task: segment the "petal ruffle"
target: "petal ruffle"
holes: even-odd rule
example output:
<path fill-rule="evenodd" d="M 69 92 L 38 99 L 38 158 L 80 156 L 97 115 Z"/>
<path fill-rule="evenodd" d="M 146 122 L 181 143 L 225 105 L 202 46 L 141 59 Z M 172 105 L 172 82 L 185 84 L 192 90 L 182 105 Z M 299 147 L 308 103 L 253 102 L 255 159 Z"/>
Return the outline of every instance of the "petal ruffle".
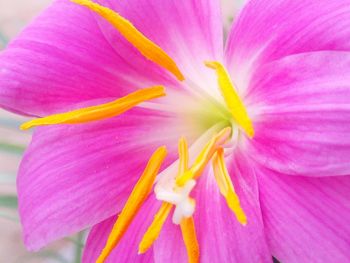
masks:
<path fill-rule="evenodd" d="M 350 152 L 350 52 L 314 52 L 290 56 L 265 65 L 255 75 L 250 85 L 250 92 L 247 100 L 256 114 L 254 118 L 254 124 L 256 135 L 253 141 L 248 142 L 249 154 L 262 165 L 278 172 L 286 174 L 309 176 L 325 176 L 346 175 L 350 173 L 350 164 L 348 158 Z"/>
<path fill-rule="evenodd" d="M 228 66 L 232 76 L 236 76 L 236 83 L 245 78 L 240 76 L 253 69 L 251 67 L 258 67 L 263 64 L 290 55 L 308 52 L 329 50 L 338 51 L 350 51 L 350 43 L 348 40 L 350 37 L 350 0 L 344 0 L 333 1 L 323 0 L 282 0 L 278 1 L 260 0 L 252 0 L 247 3 L 233 26 L 228 39 L 226 50 L 226 57 Z M 245 89 L 243 80 L 240 86 L 241 89 Z"/>
<path fill-rule="evenodd" d="M 153 248 L 151 248 L 144 254 L 138 256 L 138 247 L 141 240 L 149 225 L 152 221 L 155 213 L 160 206 L 160 202 L 156 201 L 153 195 L 147 200 L 143 205 L 139 212 L 116 248 L 115 247 L 105 262 L 108 263 L 126 263 L 130 262 L 141 263 L 149 263 L 154 262 L 153 255 Z M 89 234 L 82 261 L 84 263 L 95 263 L 101 252 L 106 242 L 116 220 L 116 216 L 114 216 L 93 227 Z"/>
<path fill-rule="evenodd" d="M 153 110 L 134 109 L 116 118 L 88 124 L 68 126 L 64 125 L 40 128 L 35 132 L 32 143 L 26 153 L 20 167 L 18 182 L 19 204 L 21 219 L 24 230 L 25 243 L 29 249 L 37 249 L 49 242 L 98 223 L 118 212 L 147 164 L 148 159 L 156 148 L 162 145 L 167 145 L 169 154 L 166 161 L 171 161 L 177 151 L 176 147 L 179 134 L 186 134 L 185 130 L 181 130 L 181 125 L 173 118 L 164 114 L 155 114 Z M 169 126 L 173 130 L 167 130 Z"/>
<path fill-rule="evenodd" d="M 267 239 L 273 255 L 282 262 L 315 262 L 319 263 L 328 262 L 348 262 L 350 259 L 350 227 L 349 223 L 350 217 L 350 176 L 338 177 L 319 178 L 301 177 L 293 177 L 286 175 L 278 174 L 266 169 L 261 169 L 257 175 L 260 192 L 260 197 L 265 229 Z"/>
<path fill-rule="evenodd" d="M 82 7 L 65 0 L 57 0 L 28 26 L 8 48 L 0 54 L 0 107 L 17 112 L 29 115 L 43 116 L 58 112 L 65 108 L 70 108 L 75 104 L 94 99 L 113 97 L 120 97 L 139 88 L 143 88 L 155 84 L 165 84 L 169 87 L 173 81 L 150 61 L 145 61 L 141 64 L 137 64 L 129 57 L 134 55 L 129 49 L 123 49 L 124 57 L 119 56 L 105 38 L 91 12 Z"/>
<path fill-rule="evenodd" d="M 200 251 L 200 262 L 210 262 L 214 263 L 229 262 L 272 262 L 272 257 L 268 249 L 264 233 L 264 228 L 260 209 L 258 188 L 254 170 L 249 165 L 243 156 L 236 157 L 234 161 L 232 157 L 227 159 L 227 163 L 231 162 L 228 167 L 236 191 L 241 201 L 242 206 L 247 216 L 248 222 L 246 226 L 242 226 L 237 220 L 233 213 L 228 207 L 224 198 L 220 193 L 212 171 L 209 170 L 201 176 L 193 193 L 196 201 L 196 209 L 194 217 L 197 235 Z M 181 232 L 178 227 L 166 225 L 161 234 L 154 247 L 154 253 L 156 262 L 187 262 L 186 253 L 181 236 Z"/>

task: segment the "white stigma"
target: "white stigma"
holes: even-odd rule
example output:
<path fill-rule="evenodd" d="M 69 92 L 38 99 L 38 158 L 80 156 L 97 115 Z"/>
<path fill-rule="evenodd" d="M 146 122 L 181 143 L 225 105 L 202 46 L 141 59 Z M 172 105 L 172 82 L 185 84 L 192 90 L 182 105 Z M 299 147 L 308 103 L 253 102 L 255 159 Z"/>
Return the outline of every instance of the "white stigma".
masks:
<path fill-rule="evenodd" d="M 158 183 L 155 187 L 155 194 L 157 199 L 161 201 L 167 202 L 173 204 L 175 208 L 173 215 L 172 220 L 174 224 L 180 224 L 183 219 L 187 218 L 192 216 L 195 210 L 195 203 L 193 199 L 189 195 L 192 190 L 196 184 L 196 180 L 190 180 L 182 187 L 177 187 L 174 179 L 173 182 L 169 184 L 165 185 Z"/>

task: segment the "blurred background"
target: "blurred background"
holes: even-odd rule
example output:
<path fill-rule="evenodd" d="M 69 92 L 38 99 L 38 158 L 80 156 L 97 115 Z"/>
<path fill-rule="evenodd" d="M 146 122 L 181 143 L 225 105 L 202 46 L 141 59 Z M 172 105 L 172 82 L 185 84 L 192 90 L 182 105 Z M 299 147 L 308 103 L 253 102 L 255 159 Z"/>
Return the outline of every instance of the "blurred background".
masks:
<path fill-rule="evenodd" d="M 19 163 L 22 155 L 31 138 L 30 132 L 21 132 L 17 127 L 27 119 L 23 117 L 6 112 L 0 109 L 0 234 L 0 262 L 15 263 L 31 262 L 40 263 L 62 262 L 67 263 L 80 262 L 85 234 L 81 233 L 76 235 L 54 243 L 38 253 L 31 253 L 27 252 L 22 242 L 21 233 L 21 228 L 17 212 L 16 181 L 16 175 Z M 5 48 L 8 42 L 17 35 L 20 30 L 34 17 L 42 10 L 52 2 L 48 0 L 0 0 L 0 51 Z M 222 0 L 223 8 L 225 31 L 227 32 L 235 14 L 242 4 L 244 0 Z"/>

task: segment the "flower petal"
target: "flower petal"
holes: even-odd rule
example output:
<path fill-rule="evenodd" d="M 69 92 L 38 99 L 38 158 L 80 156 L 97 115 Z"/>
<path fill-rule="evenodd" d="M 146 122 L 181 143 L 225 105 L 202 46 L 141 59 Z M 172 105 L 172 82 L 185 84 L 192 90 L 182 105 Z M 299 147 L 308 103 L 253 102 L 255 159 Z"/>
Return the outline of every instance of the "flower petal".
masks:
<path fill-rule="evenodd" d="M 212 170 L 208 170 L 200 178 L 194 191 L 194 195 L 196 202 L 196 210 L 194 214 L 195 225 L 200 249 L 200 262 L 272 262 L 272 257 L 267 247 L 264 232 L 264 228 L 260 211 L 257 183 L 254 170 L 250 168 L 249 164 L 244 156 L 238 154 L 236 158 L 227 158 L 229 172 L 243 208 L 247 216 L 248 222 L 246 226 L 242 226 L 237 220 L 234 214 L 228 207 L 224 197 L 220 193 L 219 188 L 215 180 Z M 166 225 L 161 234 L 154 247 L 154 254 L 156 262 L 187 262 L 186 252 L 181 237 L 181 232 L 178 227 Z"/>
<path fill-rule="evenodd" d="M 222 61 L 223 55 L 223 26 L 221 12 L 220 1 L 212 0 L 172 0 L 168 1 L 160 0 L 134 0 L 122 1 L 98 0 L 99 3 L 114 10 L 129 20 L 146 36 L 153 41 L 168 53 L 173 58 L 184 75 L 200 87 L 206 89 L 215 89 L 217 92 L 215 77 L 204 65 L 204 61 L 211 60 L 217 60 Z M 135 54 L 132 60 L 135 64 L 143 63 L 144 58 L 139 56 L 137 51 L 128 43 L 124 40 L 116 30 L 102 19 L 98 19 L 100 26 L 106 37 L 119 55 L 128 59 L 125 55 L 132 53 L 130 50 Z"/>
<path fill-rule="evenodd" d="M 187 253 L 183 239 L 181 231 L 180 225 L 173 224 L 172 220 L 172 216 L 169 216 L 164 224 L 162 229 L 158 238 L 153 245 L 154 261 L 157 263 L 167 262 L 172 263 L 184 263 L 188 262 L 188 258 Z"/>
<path fill-rule="evenodd" d="M 105 38 L 90 11 L 67 0 L 57 0 L 23 31 L 16 40 L 11 43 L 7 49 L 0 54 L 0 107 L 29 115 L 43 116 L 59 112 L 64 108 L 86 101 L 94 99 L 123 96 L 132 91 L 156 84 L 166 84 L 167 87 L 172 86 L 174 81 L 165 75 L 162 70 L 149 61 L 145 61 L 141 64 L 134 63 L 130 58 L 134 53 L 127 49 L 123 49 L 124 57 L 119 56 Z"/>
<path fill-rule="evenodd" d="M 146 231 L 148 226 L 151 222 L 161 203 L 156 200 L 152 194 L 144 204 L 120 242 L 117 247 L 115 247 L 105 262 L 108 263 L 121 262 L 119 263 L 136 262 L 144 263 L 149 262 L 154 262 L 153 257 L 153 250 L 151 247 L 145 254 L 139 255 L 138 252 L 138 247 L 143 235 Z M 95 263 L 102 250 L 103 249 L 109 235 L 116 220 L 116 216 L 114 216 L 93 227 L 89 234 L 82 261 L 84 263 Z"/>
<path fill-rule="evenodd" d="M 241 82 L 239 86 L 244 90 L 244 78 L 242 75 L 253 69 L 250 67 L 258 67 L 263 64 L 289 55 L 315 51 L 329 50 L 340 51 L 350 51 L 350 43 L 348 40 L 350 37 L 350 0 L 344 0 L 333 1 L 323 0 L 281 0 L 277 1 L 261 0 L 252 0 L 247 3 L 233 26 L 228 39 L 226 50 L 226 57 L 229 69 L 233 76 L 236 76 L 236 82 Z"/>
<path fill-rule="evenodd" d="M 254 77 L 250 85 L 251 91 L 247 99 L 257 116 L 253 117 L 256 135 L 253 141 L 249 143 L 251 156 L 264 166 L 282 173 L 295 175 L 320 176 L 346 175 L 350 173 L 350 164 L 348 158 L 350 152 L 350 52 L 314 52 L 290 56 L 266 65 L 260 69 Z"/>
<path fill-rule="evenodd" d="M 134 109 L 120 116 L 104 121 L 81 125 L 63 125 L 40 128 L 35 132 L 33 140 L 22 161 L 19 173 L 18 182 L 19 204 L 21 219 L 24 230 L 25 243 L 29 249 L 37 249 L 51 241 L 98 223 L 118 212 L 121 208 L 146 165 L 153 151 L 161 145 L 167 145 L 168 151 L 167 163 L 175 157 L 178 134 L 187 134 L 178 121 L 165 114 L 155 114 L 153 110 Z M 172 127 L 171 132 L 165 127 Z"/>
<path fill-rule="evenodd" d="M 349 223 L 350 217 L 350 176 L 321 178 L 299 177 L 292 177 L 287 175 L 279 174 L 267 169 L 261 169 L 257 175 L 260 192 L 260 198 L 266 234 L 267 239 L 273 255 L 282 262 L 348 262 L 350 258 L 350 227 Z"/>

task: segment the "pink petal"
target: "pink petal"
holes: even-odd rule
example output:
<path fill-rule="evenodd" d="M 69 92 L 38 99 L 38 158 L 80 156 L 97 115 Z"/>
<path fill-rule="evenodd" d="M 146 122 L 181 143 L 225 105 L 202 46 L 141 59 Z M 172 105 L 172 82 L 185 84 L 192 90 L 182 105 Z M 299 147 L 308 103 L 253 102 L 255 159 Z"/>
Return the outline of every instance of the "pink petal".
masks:
<path fill-rule="evenodd" d="M 157 263 L 167 262 L 168 263 L 184 263 L 188 262 L 188 258 L 181 231 L 180 226 L 173 224 L 172 219 L 172 214 L 170 214 L 161 231 L 160 235 L 156 241 L 153 246 L 154 260 Z"/>
<path fill-rule="evenodd" d="M 269 245 L 274 256 L 282 262 L 349 262 L 350 258 L 350 227 L 349 223 L 350 219 L 350 176 L 321 178 L 293 177 L 287 175 L 279 174 L 267 169 L 262 169 L 258 175 L 260 198 L 266 235 Z"/>
<path fill-rule="evenodd" d="M 250 92 L 247 99 L 256 115 L 254 118 L 256 134 L 248 149 L 250 156 L 266 167 L 282 173 L 297 175 L 320 176 L 346 175 L 350 173 L 350 165 L 349 161 L 350 151 L 350 83 L 350 52 L 333 52 L 318 52 L 295 55 L 267 64 L 258 71 L 250 85 Z"/>
<path fill-rule="evenodd" d="M 117 263 L 138 262 L 143 263 L 150 262 L 154 262 L 153 257 L 153 250 L 152 248 L 143 255 L 138 255 L 138 247 L 141 240 L 148 227 L 151 223 L 155 214 L 159 208 L 161 203 L 156 200 L 152 194 L 142 207 L 118 245 L 112 252 L 105 262 L 108 263 L 112 263 L 119 262 Z M 82 261 L 84 263 L 95 263 L 106 243 L 107 239 L 116 220 L 116 216 L 114 216 L 93 227 L 89 234 Z"/>
<path fill-rule="evenodd" d="M 168 153 L 167 162 L 171 161 L 177 151 L 178 134 L 186 134 L 186 130 L 181 130 L 181 126 L 176 120 L 165 114 L 156 114 L 150 110 L 134 109 L 123 115 L 109 120 L 80 125 L 64 125 L 39 128 L 35 133 L 31 144 L 25 155 L 20 168 L 18 180 L 18 189 L 21 220 L 24 230 L 25 243 L 29 249 L 37 249 L 52 241 L 98 223 L 107 218 L 117 213 L 124 203 L 132 188 L 144 169 L 149 158 L 155 149 L 164 144 L 168 146 Z M 172 127 L 171 132 L 166 127 Z"/>
<path fill-rule="evenodd" d="M 236 191 L 240 198 L 244 210 L 247 216 L 248 222 L 247 226 L 242 226 L 236 219 L 235 215 L 228 207 L 224 198 L 220 193 L 213 174 L 210 169 L 200 178 L 194 191 L 194 195 L 196 202 L 196 210 L 194 215 L 195 223 L 200 250 L 200 262 L 210 262 L 214 263 L 231 262 L 271 262 L 272 258 L 265 241 L 264 228 L 260 211 L 258 188 L 254 170 L 250 168 L 249 164 L 242 155 L 233 160 L 232 156 L 227 159 L 228 166 Z M 156 242 L 154 248 L 154 253 L 156 262 L 187 262 L 186 253 L 181 236 L 181 231 L 173 225 L 168 225 L 162 231 L 160 238 Z"/>
<path fill-rule="evenodd" d="M 98 0 L 98 2 L 113 9 L 131 21 L 139 30 L 165 50 L 175 61 L 185 76 L 202 88 L 207 89 L 217 89 L 215 75 L 208 69 L 204 65 L 204 61 L 211 60 L 222 60 L 223 54 L 223 25 L 222 21 L 220 1 L 212 0 L 179 0 L 175 1 L 153 0 L 134 0 L 122 1 Z M 119 55 L 128 59 L 129 50 L 134 50 L 132 47 L 124 42 L 119 34 L 107 23 L 102 19 L 98 19 L 100 26 L 106 37 Z M 135 54 L 131 61 L 136 64 L 143 63 L 143 58 L 137 56 L 137 52 L 132 52 Z"/>
<path fill-rule="evenodd" d="M 350 42 L 348 41 L 350 37 L 350 0 L 344 0 L 331 1 L 325 0 L 281 0 L 277 1 L 263 0 L 251 0 L 245 6 L 237 20 L 235 22 L 230 33 L 227 44 L 226 56 L 230 71 L 238 79 L 243 77 L 238 76 L 252 67 L 258 67 L 264 63 L 272 61 L 289 55 L 315 51 L 328 50 L 341 51 L 350 50 Z"/>
<path fill-rule="evenodd" d="M 135 89 L 156 84 L 164 84 L 168 87 L 179 86 L 174 77 L 163 69 L 146 59 L 132 46 L 108 23 L 85 8 L 64 0 L 57 0 L 18 37 L 0 57 L 0 107 L 19 113 L 40 116 L 58 112 L 75 104 L 93 99 L 111 97 L 119 97 Z M 166 50 L 174 59 L 187 76 L 198 85 L 204 87 L 208 86 L 208 79 L 215 82 L 213 74 L 202 74 L 209 71 L 203 66 L 203 60 L 222 58 L 222 27 L 219 6 L 219 2 L 206 0 L 177 2 L 163 1 L 114 1 L 113 6 L 124 15 L 132 20 L 139 29 Z M 104 1 L 100 2 L 105 5 L 112 5 Z"/>
<path fill-rule="evenodd" d="M 164 70 L 160 69 L 151 62 L 136 63 L 130 58 L 136 55 L 129 49 L 120 47 L 123 57 L 117 54 L 105 38 L 90 11 L 67 0 L 57 0 L 46 10 L 29 26 L 20 35 L 8 48 L 0 54 L 0 107 L 17 112 L 40 116 L 62 111 L 63 108 L 68 108 L 75 104 L 93 99 L 123 96 L 132 91 L 155 84 L 164 84 L 168 87 L 172 86 L 174 81 L 164 74 Z"/>

